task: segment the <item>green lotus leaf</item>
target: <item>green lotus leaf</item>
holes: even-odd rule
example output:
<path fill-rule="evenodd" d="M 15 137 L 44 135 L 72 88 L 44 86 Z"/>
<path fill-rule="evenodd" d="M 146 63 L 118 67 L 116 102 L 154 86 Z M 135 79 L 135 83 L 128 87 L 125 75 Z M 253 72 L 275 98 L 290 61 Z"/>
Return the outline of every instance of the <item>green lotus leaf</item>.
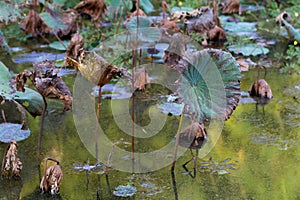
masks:
<path fill-rule="evenodd" d="M 63 41 L 64 47 L 61 42 L 57 41 L 54 42 L 50 43 L 49 46 L 51 48 L 58 50 L 66 51 L 66 47 L 68 47 L 69 43 L 69 41 Z"/>
<path fill-rule="evenodd" d="M 263 54 L 267 54 L 269 53 L 269 49 L 261 46 L 257 44 L 247 44 L 243 45 L 234 45 L 228 46 L 228 50 L 236 54 L 242 54 L 244 56 L 255 56 Z"/>
<path fill-rule="evenodd" d="M 227 119 L 238 104 L 240 93 L 240 72 L 239 65 L 230 53 L 214 49 L 205 49 L 205 50 L 194 52 L 188 52 L 186 59 L 189 64 L 188 65 L 185 71 L 182 75 L 178 90 L 179 96 L 183 99 L 184 103 L 188 105 L 191 112 L 197 114 L 199 121 L 206 119 L 216 118 Z"/>

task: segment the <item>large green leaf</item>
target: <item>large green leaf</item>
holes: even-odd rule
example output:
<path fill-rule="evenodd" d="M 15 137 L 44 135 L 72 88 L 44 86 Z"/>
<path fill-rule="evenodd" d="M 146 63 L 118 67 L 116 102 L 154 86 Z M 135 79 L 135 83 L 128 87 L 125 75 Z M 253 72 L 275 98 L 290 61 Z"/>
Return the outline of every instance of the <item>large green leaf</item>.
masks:
<path fill-rule="evenodd" d="M 198 119 L 201 121 L 206 118 L 218 118 L 227 119 L 235 108 L 239 100 L 240 90 L 240 72 L 239 65 L 231 55 L 230 53 L 214 49 L 206 49 L 201 51 L 187 53 L 187 57 L 186 59 L 189 63 L 185 71 L 182 76 L 178 91 L 180 96 L 189 107 L 192 113 L 198 114 Z"/>
<path fill-rule="evenodd" d="M 68 47 L 68 46 L 70 42 L 71 41 L 67 41 L 66 40 L 62 41 L 64 45 L 64 47 L 60 41 L 55 41 L 49 44 L 49 47 L 54 49 L 59 50 L 66 51 L 66 47 Z"/>
<path fill-rule="evenodd" d="M 10 81 L 9 80 L 11 76 L 11 75 L 7 67 L 0 61 L 0 96 L 6 99 L 7 100 L 14 100 L 16 101 L 26 108 L 27 111 L 34 116 L 39 115 L 41 115 L 43 108 L 44 105 L 42 97 L 39 93 L 29 88 L 25 88 L 25 92 L 20 92 L 15 90 L 14 86 L 10 85 Z"/>

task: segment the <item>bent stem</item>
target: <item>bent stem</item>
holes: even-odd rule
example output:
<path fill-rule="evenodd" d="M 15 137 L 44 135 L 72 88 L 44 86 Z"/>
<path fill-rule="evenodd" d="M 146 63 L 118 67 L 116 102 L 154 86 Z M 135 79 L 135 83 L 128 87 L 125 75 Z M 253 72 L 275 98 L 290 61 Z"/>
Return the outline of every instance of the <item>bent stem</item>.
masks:
<path fill-rule="evenodd" d="M 38 141 L 38 162 L 40 165 L 40 159 L 41 143 L 42 139 L 43 125 L 46 111 L 47 107 L 47 105 L 46 98 L 42 95 L 43 100 L 44 104 L 44 105 L 43 109 L 40 123 L 40 127 Z"/>
<path fill-rule="evenodd" d="M 182 109 L 182 110 L 179 123 L 177 132 L 176 137 L 176 141 L 174 151 L 174 156 L 172 165 L 171 172 L 174 172 L 177 155 L 179 142 L 179 137 L 182 125 L 183 117 L 183 113 L 185 106 L 185 104 Z"/>

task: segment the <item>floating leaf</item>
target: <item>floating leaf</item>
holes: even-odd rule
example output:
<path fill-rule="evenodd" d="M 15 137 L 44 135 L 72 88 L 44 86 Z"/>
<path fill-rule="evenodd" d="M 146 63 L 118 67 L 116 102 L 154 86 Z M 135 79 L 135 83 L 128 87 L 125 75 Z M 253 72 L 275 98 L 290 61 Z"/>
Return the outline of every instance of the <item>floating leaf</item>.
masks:
<path fill-rule="evenodd" d="M 234 45 L 228 46 L 228 50 L 235 53 L 236 54 L 241 54 L 245 56 L 255 56 L 263 54 L 267 54 L 269 53 L 269 49 L 261 46 L 257 44 L 247 44 L 245 45 Z"/>
<path fill-rule="evenodd" d="M 22 124 L 8 123 L 1 123 L 0 126 L 0 141 L 5 143 L 9 143 L 13 140 L 17 141 L 21 141 L 29 137 L 30 135 L 30 131 L 29 129 L 25 130 L 22 130 Z"/>
<path fill-rule="evenodd" d="M 113 192 L 114 195 L 120 197 L 129 197 L 134 195 L 137 191 L 136 187 L 134 186 L 129 185 L 123 186 L 124 185 L 120 185 L 118 186 L 117 186 Z"/>
<path fill-rule="evenodd" d="M 28 112 L 34 116 L 39 115 L 41 115 L 43 108 L 44 104 L 41 95 L 33 90 L 29 88 L 25 88 L 25 92 L 19 92 L 13 87 L 15 86 L 10 86 L 9 78 L 11 77 L 11 76 L 8 70 L 5 65 L 1 62 L 0 63 L 0 96 L 1 96 L 7 100 L 14 100 L 18 102 L 24 106 Z"/>
<path fill-rule="evenodd" d="M 225 119 L 229 117 L 238 104 L 240 93 L 240 72 L 239 65 L 230 53 L 214 49 L 206 49 L 192 53 L 188 53 L 187 60 L 189 64 L 182 77 L 178 91 L 180 96 L 185 103 L 189 105 L 191 111 L 198 114 L 199 122 L 206 118 L 215 118 L 219 117 Z"/>
<path fill-rule="evenodd" d="M 195 10 L 193 8 L 187 7 L 174 7 L 171 9 L 171 13 L 178 12 L 189 12 Z"/>
<path fill-rule="evenodd" d="M 57 41 L 51 43 L 50 42 L 49 47 L 54 49 L 59 50 L 65 51 L 66 49 L 66 47 L 68 47 L 70 41 L 63 41 L 64 47 L 61 42 Z"/>
<path fill-rule="evenodd" d="M 175 116 L 180 116 L 182 114 L 182 110 L 184 105 L 183 104 L 167 102 L 165 103 L 163 103 L 157 106 L 161 111 L 162 113 L 167 114 L 171 114 Z"/>

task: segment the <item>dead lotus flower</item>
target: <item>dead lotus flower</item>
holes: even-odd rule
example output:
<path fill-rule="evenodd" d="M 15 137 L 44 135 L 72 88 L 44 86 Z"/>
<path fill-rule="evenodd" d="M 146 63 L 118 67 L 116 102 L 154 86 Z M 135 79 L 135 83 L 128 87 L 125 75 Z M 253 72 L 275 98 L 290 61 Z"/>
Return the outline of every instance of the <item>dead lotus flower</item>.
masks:
<path fill-rule="evenodd" d="M 7 148 L 7 149 L 2 162 L 2 176 L 8 178 L 14 177 L 15 178 L 19 178 L 20 176 L 20 171 L 21 171 L 23 167 L 22 163 L 19 158 L 17 154 L 17 143 L 14 139 Z"/>
<path fill-rule="evenodd" d="M 251 87 L 249 91 L 250 95 L 252 96 L 256 96 L 258 97 L 271 99 L 273 96 L 272 97 L 272 92 L 270 87 L 268 83 L 263 79 L 259 79 L 261 80 L 256 80 Z"/>
<path fill-rule="evenodd" d="M 62 171 L 59 165 L 59 161 L 55 160 L 57 159 L 50 158 L 46 158 L 44 161 L 45 164 L 44 169 L 44 174 L 40 184 L 40 188 L 42 192 L 42 193 L 50 191 L 52 195 L 58 194 L 59 192 L 59 187 L 61 183 L 63 175 Z M 50 167 L 47 169 L 47 161 L 50 160 L 56 162 L 56 165 L 54 165 Z"/>

